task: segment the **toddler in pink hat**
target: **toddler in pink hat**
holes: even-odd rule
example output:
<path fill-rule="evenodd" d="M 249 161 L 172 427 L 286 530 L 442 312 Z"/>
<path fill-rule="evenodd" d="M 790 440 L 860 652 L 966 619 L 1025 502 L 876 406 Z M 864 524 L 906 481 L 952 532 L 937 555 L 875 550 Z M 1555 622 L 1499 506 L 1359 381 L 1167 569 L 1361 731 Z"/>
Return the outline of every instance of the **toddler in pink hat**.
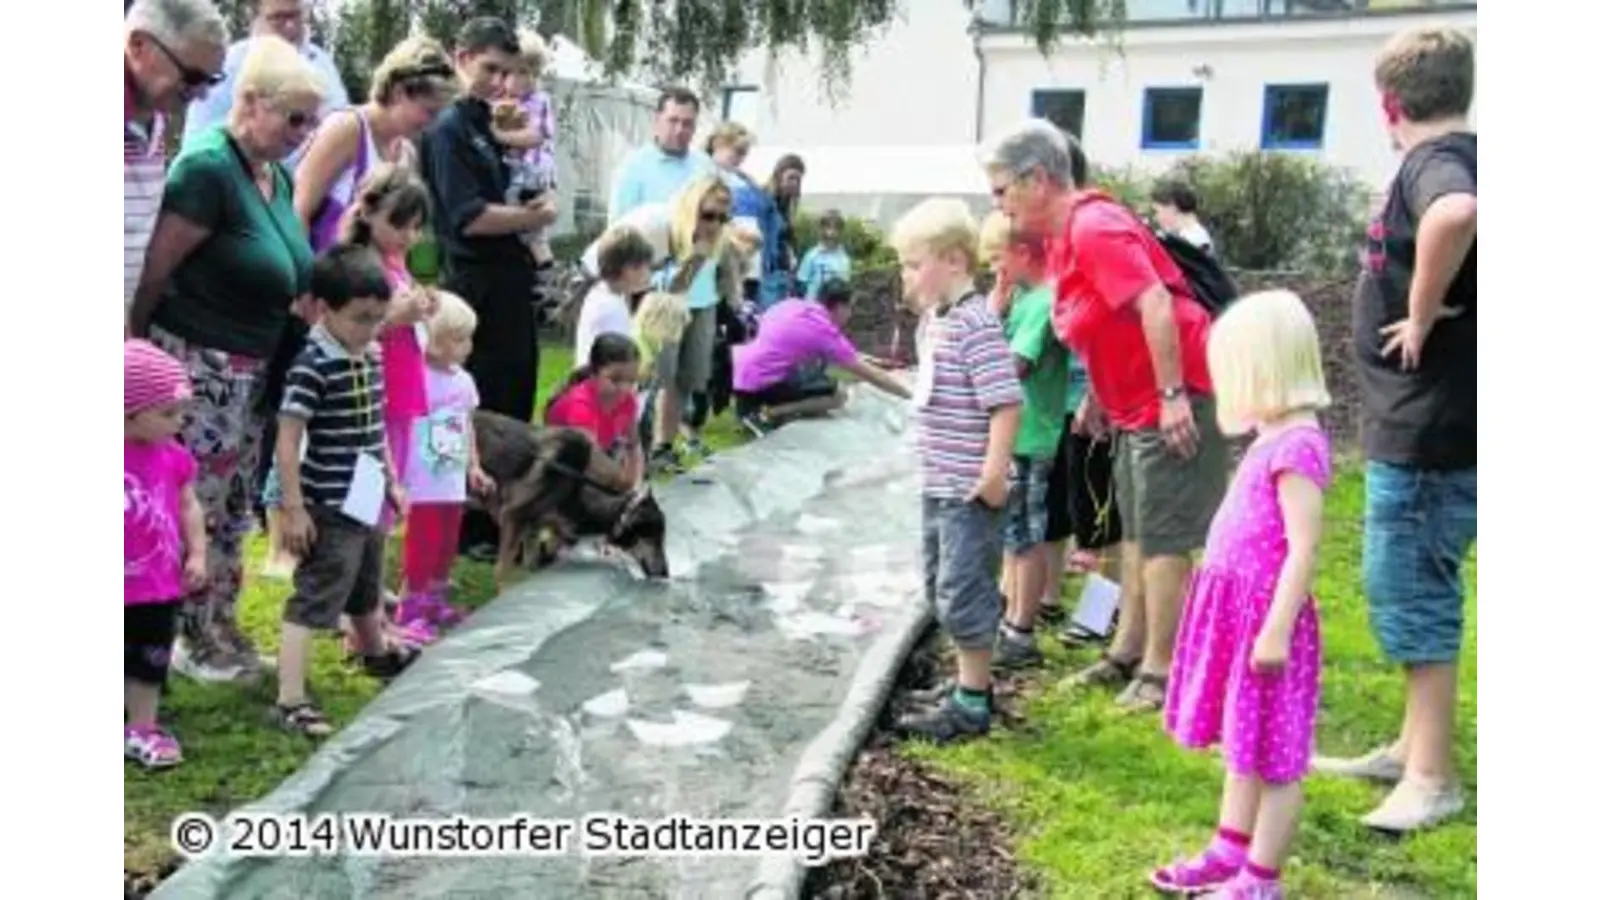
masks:
<path fill-rule="evenodd" d="M 165 682 L 182 599 L 204 583 L 206 568 L 206 539 L 204 513 L 194 491 L 195 461 L 175 438 L 183 422 L 184 405 L 192 393 L 188 378 L 180 362 L 147 341 L 130 339 L 124 346 L 125 448 L 124 454 L 125 576 L 125 756 L 149 769 L 170 767 L 183 761 L 177 741 L 157 724 L 157 713 L 162 686 Z"/>

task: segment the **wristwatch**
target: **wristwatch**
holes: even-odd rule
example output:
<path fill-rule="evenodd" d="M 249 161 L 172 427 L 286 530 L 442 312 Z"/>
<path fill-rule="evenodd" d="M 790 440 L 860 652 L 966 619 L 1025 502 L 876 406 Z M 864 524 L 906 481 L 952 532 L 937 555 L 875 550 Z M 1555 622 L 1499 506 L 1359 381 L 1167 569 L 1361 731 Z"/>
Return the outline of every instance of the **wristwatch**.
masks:
<path fill-rule="evenodd" d="M 1160 389 L 1160 397 L 1163 402 L 1171 402 L 1184 397 L 1186 393 L 1182 385 Z"/>

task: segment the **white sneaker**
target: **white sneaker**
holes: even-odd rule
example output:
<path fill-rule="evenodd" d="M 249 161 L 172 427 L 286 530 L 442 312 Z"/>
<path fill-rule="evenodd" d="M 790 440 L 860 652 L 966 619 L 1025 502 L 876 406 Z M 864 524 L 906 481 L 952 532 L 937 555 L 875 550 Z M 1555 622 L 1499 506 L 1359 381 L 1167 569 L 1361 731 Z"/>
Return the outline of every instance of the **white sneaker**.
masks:
<path fill-rule="evenodd" d="M 1404 762 L 1391 756 L 1389 746 L 1383 746 L 1359 757 L 1345 758 L 1315 756 L 1312 761 L 1313 770 L 1322 774 L 1351 778 L 1358 778 L 1387 783 L 1399 783 L 1404 775 Z"/>
<path fill-rule="evenodd" d="M 1362 824 L 1370 828 L 1387 832 L 1404 833 L 1431 828 L 1460 813 L 1465 805 L 1463 794 L 1458 784 L 1438 786 L 1427 785 L 1414 781 L 1402 780 L 1379 806 L 1361 819 Z"/>
<path fill-rule="evenodd" d="M 196 655 L 189 649 L 188 642 L 180 638 L 175 642 L 170 663 L 171 670 L 192 680 L 207 683 L 229 683 L 237 681 L 245 674 L 242 666 L 222 663 Z"/>

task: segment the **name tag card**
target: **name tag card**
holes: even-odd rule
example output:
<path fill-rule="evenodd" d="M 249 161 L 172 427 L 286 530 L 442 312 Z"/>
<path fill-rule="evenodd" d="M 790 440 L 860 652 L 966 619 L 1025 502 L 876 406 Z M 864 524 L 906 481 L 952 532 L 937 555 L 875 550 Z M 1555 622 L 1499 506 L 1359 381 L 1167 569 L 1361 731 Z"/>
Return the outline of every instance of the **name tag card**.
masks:
<path fill-rule="evenodd" d="M 363 453 L 358 456 L 349 489 L 341 508 L 344 514 L 368 527 L 374 527 L 378 524 L 387 492 L 382 463 L 369 454 Z"/>

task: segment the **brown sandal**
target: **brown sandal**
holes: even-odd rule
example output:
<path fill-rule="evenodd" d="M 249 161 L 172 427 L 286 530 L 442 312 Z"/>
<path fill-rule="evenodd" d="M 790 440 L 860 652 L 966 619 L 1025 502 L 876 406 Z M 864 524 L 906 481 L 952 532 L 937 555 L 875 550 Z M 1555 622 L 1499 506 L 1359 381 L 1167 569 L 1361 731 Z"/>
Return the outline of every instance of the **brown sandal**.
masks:
<path fill-rule="evenodd" d="M 1117 705 L 1127 712 L 1136 714 L 1141 713 L 1157 712 L 1164 709 L 1169 678 L 1165 675 L 1156 675 L 1140 672 L 1116 699 Z"/>
<path fill-rule="evenodd" d="M 1112 656 L 1109 651 L 1101 652 L 1099 660 L 1088 667 L 1070 676 L 1061 683 L 1063 687 L 1071 688 L 1094 687 L 1115 687 L 1127 684 L 1136 677 L 1141 660 L 1137 658 L 1127 661 L 1119 660 Z"/>
<path fill-rule="evenodd" d="M 328 736 L 334 731 L 333 727 L 320 710 L 310 700 L 288 706 L 278 705 L 275 710 L 276 716 L 281 727 L 299 733 L 308 737 L 317 738 Z"/>

